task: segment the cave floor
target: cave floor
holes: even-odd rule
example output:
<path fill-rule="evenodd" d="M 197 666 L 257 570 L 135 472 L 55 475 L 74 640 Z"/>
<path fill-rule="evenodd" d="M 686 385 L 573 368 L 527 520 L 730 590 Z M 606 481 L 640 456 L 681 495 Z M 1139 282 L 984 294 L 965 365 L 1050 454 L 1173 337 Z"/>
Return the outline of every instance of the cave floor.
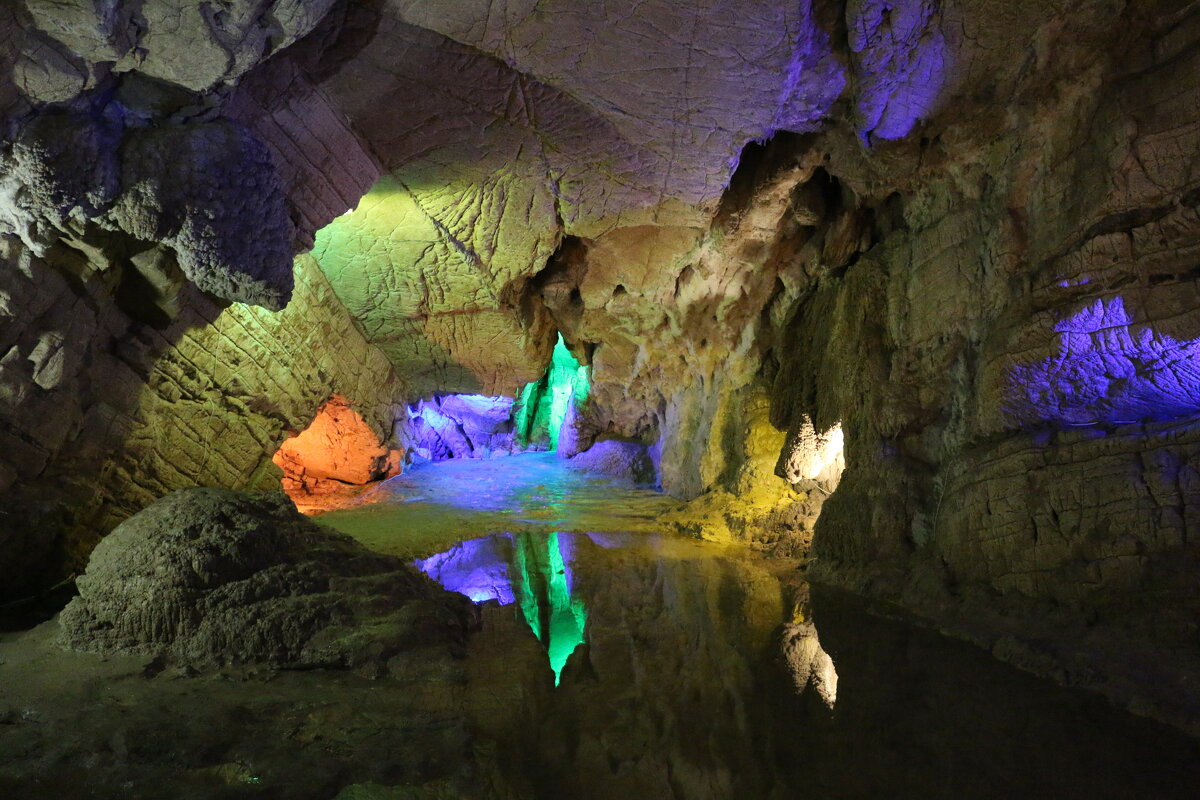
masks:
<path fill-rule="evenodd" d="M 671 503 L 658 495 L 567 470 L 551 456 L 529 456 L 431 465 L 387 482 L 375 504 L 319 518 L 376 548 L 415 559 L 441 584 L 479 600 L 480 623 L 465 658 L 414 651 L 404 677 L 376 679 L 346 671 L 231 668 L 202 673 L 144 658 L 106 658 L 57 650 L 55 620 L 0 636 L 0 798 L 300 798 L 352 800 L 379 798 L 1186 798 L 1200 788 L 1200 744 L 1169 728 L 1119 711 L 1092 694 L 1062 688 L 1011 669 L 971 646 L 865 611 L 854 599 L 806 585 L 798 564 L 740 549 L 668 536 L 652 520 Z"/>

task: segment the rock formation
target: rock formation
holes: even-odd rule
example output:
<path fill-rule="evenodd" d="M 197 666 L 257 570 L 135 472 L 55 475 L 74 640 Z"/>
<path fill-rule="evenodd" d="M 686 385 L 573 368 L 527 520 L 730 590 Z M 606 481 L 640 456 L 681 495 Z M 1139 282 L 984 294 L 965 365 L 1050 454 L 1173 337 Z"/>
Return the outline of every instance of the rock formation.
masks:
<path fill-rule="evenodd" d="M 321 406 L 311 424 L 302 431 L 285 440 L 273 457 L 273 461 L 283 472 L 282 487 L 301 511 L 307 511 L 335 507 L 345 500 L 360 492 L 370 483 L 399 475 L 404 451 L 383 447 L 380 438 L 342 396 L 336 394 Z"/>
<path fill-rule="evenodd" d="M 614 439 L 597 441 L 590 448 L 571 457 L 567 463 L 569 467 L 616 478 L 634 484 L 653 485 L 656 481 L 654 465 L 646 445 L 636 442 L 628 442 Z"/>
<path fill-rule="evenodd" d="M 452 458 L 486 458 L 511 453 L 516 449 L 512 416 L 513 401 L 511 397 L 454 394 L 421 400 L 408 409 L 399 437 L 406 449 L 406 460 L 411 464 Z"/>
<path fill-rule="evenodd" d="M 469 604 L 459 596 L 442 592 L 401 560 L 370 551 L 349 537 L 314 524 L 298 513 L 283 495 L 257 496 L 225 490 L 198 488 L 176 491 L 125 521 L 93 551 L 86 573 L 77 580 L 80 593 L 61 614 L 61 642 L 66 647 L 105 653 L 133 653 L 164 657 L 173 662 L 195 667 L 255 663 L 291 668 L 334 666 L 386 673 L 388 661 L 406 648 L 461 643 L 470 619 Z"/>
<path fill-rule="evenodd" d="M 279 478 L 269 462 L 287 430 L 302 430 L 331 394 L 345 395 L 388 448 L 404 406 L 462 391 L 514 398 L 545 375 L 558 337 L 590 375 L 586 402 L 561 403 L 568 455 L 607 440 L 646 445 L 663 490 L 688 503 L 669 521 L 702 537 L 745 540 L 778 554 L 814 555 L 813 576 L 912 609 L 1034 669 L 1098 686 L 1169 719 L 1197 654 L 1197 383 L 1200 299 L 1195 295 L 1200 234 L 1200 9 L 1167 0 L 1050 5 L 1021 0 L 976 4 L 947 0 L 582 4 L 561 0 L 446 4 L 260 0 L 184 9 L 156 0 L 83 4 L 22 0 L 0 11 L 0 227 L 0 492 L 0 574 L 14 593 L 69 571 L 114 524 L 169 490 L 198 483 L 259 489 Z M 1145 664 L 1165 669 L 1154 682 L 1128 678 Z M 1084 643 L 1038 650 L 1033 641 Z"/>

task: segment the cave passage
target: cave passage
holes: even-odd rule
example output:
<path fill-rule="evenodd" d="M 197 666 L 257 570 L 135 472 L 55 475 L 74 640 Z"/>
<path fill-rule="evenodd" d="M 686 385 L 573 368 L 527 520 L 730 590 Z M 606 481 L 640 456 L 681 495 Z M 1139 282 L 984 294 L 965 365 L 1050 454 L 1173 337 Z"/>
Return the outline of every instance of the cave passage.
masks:
<path fill-rule="evenodd" d="M 0 800 L 443 800 L 783 800 L 1200 798 L 1200 0 L 993 0 L 512 0 L 0 1 Z"/>
<path fill-rule="evenodd" d="M 405 461 L 410 466 L 461 458 L 490 458 L 527 451 L 557 451 L 561 441 L 574 442 L 577 415 L 588 401 L 590 368 L 578 362 L 559 333 L 548 366 L 540 379 L 525 384 L 515 397 L 460 393 L 435 393 L 408 406 L 397 436 L 405 450 Z"/>

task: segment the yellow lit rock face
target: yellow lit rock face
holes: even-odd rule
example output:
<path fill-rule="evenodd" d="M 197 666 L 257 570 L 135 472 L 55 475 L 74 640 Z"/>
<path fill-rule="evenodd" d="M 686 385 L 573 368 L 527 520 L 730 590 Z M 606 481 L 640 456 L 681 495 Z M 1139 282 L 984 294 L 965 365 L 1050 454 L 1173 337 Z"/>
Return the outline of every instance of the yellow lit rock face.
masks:
<path fill-rule="evenodd" d="M 419 188 L 389 177 L 380 181 L 353 211 L 339 217 L 318 233 L 314 255 L 341 301 L 360 323 L 368 340 L 386 353 L 408 385 L 410 397 L 450 391 L 510 396 L 521 384 L 537 379 L 545 368 L 552 342 L 545 312 L 535 311 L 527 323 L 506 300 L 508 286 L 541 268 L 558 242 L 555 229 L 531 227 L 537 221 L 507 201 L 517 185 L 500 174 L 492 184 Z"/>
<path fill-rule="evenodd" d="M 38 492 L 47 497 L 70 497 L 76 505 L 77 526 L 67 530 L 67 551 L 82 561 L 99 536 L 130 515 L 173 489 L 195 485 L 226 486 L 242 489 L 279 490 L 281 473 L 270 459 L 289 430 L 303 430 L 332 393 L 344 395 L 379 440 L 390 440 L 396 400 L 405 390 L 385 356 L 366 342 L 310 256 L 296 259 L 294 299 L 282 313 L 237 303 L 221 311 L 202 300 L 159 339 L 144 331 L 144 348 L 123 347 L 120 358 L 92 349 L 90 341 L 69 342 L 70 362 L 55 392 L 43 392 L 38 401 L 55 405 L 58 391 L 78 392 L 88 402 L 73 434 L 37 442 L 54 460 L 40 481 L 16 484 L 14 492 Z M 105 325 L 114 325 L 123 317 L 113 308 L 103 316 Z M 135 378 L 130 367 L 141 357 L 145 383 Z M 179 337 L 172 346 L 166 336 Z"/>
<path fill-rule="evenodd" d="M 715 487 L 686 504 L 661 516 L 659 520 L 689 535 L 717 542 L 740 541 L 767 548 L 781 555 L 802 555 L 806 553 L 825 497 L 835 488 L 841 471 L 840 451 L 816 476 L 822 480 L 802 480 L 792 483 L 776 474 L 776 463 L 788 437 L 769 421 L 770 398 L 761 386 L 755 386 L 747 391 L 723 396 L 714 429 L 726 429 L 741 447 L 732 447 L 716 438 L 710 439 L 702 460 L 702 476 Z M 810 461 L 819 461 L 825 453 L 807 451 Z"/>

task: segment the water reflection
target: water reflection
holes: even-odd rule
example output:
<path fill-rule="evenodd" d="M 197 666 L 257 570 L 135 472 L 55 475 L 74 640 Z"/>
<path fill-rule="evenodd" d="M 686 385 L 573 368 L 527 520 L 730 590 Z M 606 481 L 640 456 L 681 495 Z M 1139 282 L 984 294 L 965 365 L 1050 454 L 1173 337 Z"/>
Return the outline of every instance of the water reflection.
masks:
<path fill-rule="evenodd" d="M 1002 665 L 979 649 L 897 622 L 869 615 L 853 599 L 809 589 L 794 570 L 738 550 L 647 534 L 571 534 L 506 534 L 466 542 L 421 564 L 448 588 L 509 604 L 484 615 L 485 630 L 516 637 L 488 653 L 472 653 L 474 687 L 482 696 L 511 690 L 517 698 L 503 715 L 490 703 L 478 725 L 500 744 L 504 760 L 528 786 L 527 796 L 543 798 L 975 798 L 1054 797 L 1058 798 L 1191 797 L 1200 777 L 1197 743 L 1153 722 L 1130 717 L 1094 696 L 1051 685 Z M 540 671 L 550 653 L 558 687 L 547 694 L 538 694 L 538 670 L 526 667 L 530 629 L 540 638 Z"/>
<path fill-rule="evenodd" d="M 782 626 L 782 649 L 786 663 L 791 674 L 797 693 L 802 694 L 808 689 L 814 690 L 828 708 L 833 709 L 836 702 L 838 677 L 832 658 L 821 647 L 815 626 L 811 622 L 799 621 Z"/>
<path fill-rule="evenodd" d="M 322 515 L 315 520 L 348 533 L 374 549 L 407 558 L 427 556 L 431 552 L 448 551 L 456 542 L 498 532 L 539 532 L 543 538 L 554 532 L 630 532 L 656 530 L 655 516 L 674 506 L 676 502 L 658 493 L 626 486 L 614 481 L 565 468 L 555 453 L 524 453 L 495 460 L 473 459 L 454 460 L 426 465 L 382 483 L 372 505 Z"/>
<path fill-rule="evenodd" d="M 585 604 L 572 594 L 573 582 L 571 562 L 574 546 L 570 535 L 556 532 L 548 536 L 528 533 L 505 534 L 461 542 L 449 550 L 415 562 L 416 566 L 449 590 L 461 593 L 476 602 L 494 600 L 503 606 L 515 603 L 532 632 L 545 645 L 557 686 L 569 657 L 584 640 L 587 617 Z"/>
<path fill-rule="evenodd" d="M 481 603 L 482 629 L 471 639 L 465 690 L 474 732 L 494 750 L 520 796 L 538 798 L 915 798 L 1191 798 L 1200 784 L 1200 749 L 1195 741 L 1161 725 L 1120 712 L 1095 696 L 1046 683 L 999 663 L 983 650 L 865 612 L 855 600 L 807 587 L 795 565 L 734 548 L 656 535 L 649 510 L 663 500 L 566 471 L 553 455 L 431 466 L 394 483 L 395 502 L 323 517 L 385 551 L 417 556 L 422 569 L 445 586 Z M 462 538 L 411 551 L 424 533 Z"/>

